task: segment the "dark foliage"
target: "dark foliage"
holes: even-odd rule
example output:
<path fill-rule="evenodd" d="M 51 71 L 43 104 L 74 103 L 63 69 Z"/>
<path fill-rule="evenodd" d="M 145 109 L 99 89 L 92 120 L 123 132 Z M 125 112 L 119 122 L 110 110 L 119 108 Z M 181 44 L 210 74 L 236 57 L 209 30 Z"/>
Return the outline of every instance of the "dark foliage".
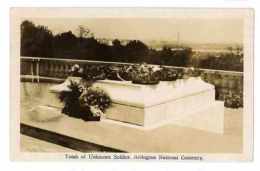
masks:
<path fill-rule="evenodd" d="M 239 71 L 243 72 L 243 56 L 242 54 L 228 53 L 223 53 L 218 57 L 211 55 L 210 55 L 206 58 L 200 61 L 199 67 L 201 68 L 212 69 L 222 70 Z"/>
<path fill-rule="evenodd" d="M 87 121 L 98 121 L 100 118 L 100 116 L 94 116 L 93 112 L 91 110 L 91 106 L 95 106 L 103 112 L 111 105 L 111 100 L 107 94 L 106 94 L 101 90 L 93 88 L 91 88 L 91 83 L 80 83 L 80 84 L 73 82 L 72 81 L 69 87 L 72 90 L 69 92 L 61 92 L 59 97 L 62 102 L 64 102 L 64 107 L 61 112 L 71 117 L 79 118 L 84 120 Z"/>
<path fill-rule="evenodd" d="M 92 88 L 89 88 L 81 94 L 80 99 L 79 97 L 80 106 L 81 108 L 85 108 L 89 109 L 90 106 L 95 106 L 103 112 L 111 105 L 111 101 L 110 97 L 102 90 L 97 88 L 90 87 Z"/>
<path fill-rule="evenodd" d="M 181 73 L 174 69 L 163 67 L 162 66 L 162 70 L 160 72 L 160 80 L 163 81 L 174 81 L 180 78 L 182 73 Z"/>
<path fill-rule="evenodd" d="M 242 92 L 234 92 L 230 91 L 229 94 L 226 95 L 224 101 L 224 103 L 225 107 L 234 108 L 244 107 L 243 106 L 243 96 Z"/>
<path fill-rule="evenodd" d="M 79 100 L 78 100 L 82 92 L 79 87 L 76 83 L 71 82 L 71 84 L 69 88 L 73 91 L 69 92 L 61 92 L 60 97 L 60 99 L 63 103 L 64 101 L 64 108 L 62 109 L 62 113 L 66 114 L 66 115 L 77 118 L 81 118 L 85 116 L 85 115 L 89 115 L 91 114 L 90 111 L 83 111 L 83 110 L 80 106 Z"/>
<path fill-rule="evenodd" d="M 243 49 L 238 47 L 237 49 L 229 48 L 230 53 L 213 54 L 209 54 L 205 57 L 200 57 L 196 58 L 192 57 L 194 55 L 191 48 L 183 47 L 174 48 L 165 46 L 160 50 L 151 49 L 146 44 L 139 40 L 131 40 L 124 44 L 119 40 L 114 38 L 111 45 L 108 42 L 96 39 L 93 34 L 90 34 L 90 30 L 79 25 L 81 31 L 79 36 L 74 35 L 71 31 L 65 32 L 55 35 L 45 26 L 37 26 L 28 20 L 21 23 L 21 56 L 25 56 L 55 58 L 80 59 L 85 60 L 107 61 L 110 62 L 145 63 L 152 64 L 174 66 L 185 66 L 183 67 L 191 66 L 199 68 L 213 69 L 222 70 L 243 71 Z"/>
<path fill-rule="evenodd" d="M 181 50 L 176 51 L 169 48 L 165 48 L 157 51 L 149 48 L 146 44 L 139 40 L 131 40 L 124 45 L 118 39 L 112 40 L 112 46 L 97 39 L 93 36 L 89 37 L 84 37 L 81 33 L 81 36 L 77 37 L 70 31 L 54 35 L 51 32 L 47 27 L 34 25 L 31 21 L 24 21 L 21 25 L 21 55 L 23 56 L 63 58 L 77 59 L 90 60 L 119 62 L 140 63 L 145 62 L 145 63 L 165 65 L 180 66 L 186 66 L 189 60 L 191 53 L 191 48 L 184 48 Z"/>
<path fill-rule="evenodd" d="M 44 56 L 53 57 L 53 36 L 51 32 L 51 31 L 48 30 L 47 27 L 41 26 L 35 26 L 32 22 L 28 21 L 24 21 L 21 26 L 21 55 L 24 56 Z"/>

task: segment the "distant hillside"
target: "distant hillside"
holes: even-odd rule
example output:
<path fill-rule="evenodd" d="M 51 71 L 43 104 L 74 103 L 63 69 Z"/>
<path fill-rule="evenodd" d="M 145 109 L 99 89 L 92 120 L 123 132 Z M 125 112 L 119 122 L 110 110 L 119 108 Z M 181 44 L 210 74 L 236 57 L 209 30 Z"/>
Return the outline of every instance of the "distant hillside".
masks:
<path fill-rule="evenodd" d="M 161 48 L 165 46 L 170 47 L 174 47 L 183 46 L 192 48 L 194 50 L 198 49 L 203 50 L 201 49 L 213 50 L 211 49 L 217 50 L 228 49 L 230 47 L 235 48 L 240 47 L 238 48 L 242 48 L 243 45 L 242 44 L 234 43 L 225 44 L 215 43 L 209 43 L 205 44 L 199 43 L 177 43 L 177 41 L 159 41 L 151 40 L 149 41 L 143 41 L 151 48 L 152 48 L 156 49 Z"/>

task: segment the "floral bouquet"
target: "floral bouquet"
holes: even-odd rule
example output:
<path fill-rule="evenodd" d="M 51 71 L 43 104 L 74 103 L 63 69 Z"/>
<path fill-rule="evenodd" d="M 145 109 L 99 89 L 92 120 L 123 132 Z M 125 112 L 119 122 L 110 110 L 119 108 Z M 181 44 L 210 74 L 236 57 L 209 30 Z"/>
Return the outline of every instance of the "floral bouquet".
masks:
<path fill-rule="evenodd" d="M 198 69 L 193 67 L 188 68 L 185 72 L 185 75 L 187 75 L 187 77 L 197 77 L 201 76 L 202 73 L 201 70 Z"/>
<path fill-rule="evenodd" d="M 80 105 L 82 108 L 86 108 L 93 107 L 100 109 L 103 113 L 111 104 L 111 99 L 109 97 L 102 89 L 94 87 L 89 87 L 91 88 L 84 89 L 84 90 L 79 98 Z M 93 113 L 94 115 L 98 115 L 97 113 Z"/>
<path fill-rule="evenodd" d="M 163 81 L 174 81 L 181 78 L 182 76 L 182 75 L 181 71 L 180 71 L 173 69 L 165 67 L 161 67 L 162 69 L 160 71 L 160 80 Z"/>
<path fill-rule="evenodd" d="M 75 82 L 71 81 L 69 88 L 72 90 L 68 92 L 61 92 L 60 96 L 60 100 L 64 102 L 64 108 L 62 109 L 62 113 L 72 117 L 79 118 L 89 121 L 89 120 L 96 121 L 100 120 L 100 118 L 103 113 L 111 104 L 111 100 L 107 94 L 102 90 L 98 88 L 96 88 L 89 86 L 85 86 L 88 85 L 83 83 L 85 82 Z"/>
<path fill-rule="evenodd" d="M 230 91 L 224 98 L 224 103 L 225 107 L 234 108 L 244 107 L 243 106 L 243 98 L 240 98 L 244 96 L 240 94 L 242 94 L 242 90 L 241 92 L 234 92 Z"/>
<path fill-rule="evenodd" d="M 147 65 L 148 64 L 142 63 L 144 64 L 136 65 L 132 66 L 131 71 L 132 72 L 129 72 L 132 82 L 138 84 L 158 84 L 160 80 L 160 73 L 159 71 L 160 69 L 156 67 Z"/>

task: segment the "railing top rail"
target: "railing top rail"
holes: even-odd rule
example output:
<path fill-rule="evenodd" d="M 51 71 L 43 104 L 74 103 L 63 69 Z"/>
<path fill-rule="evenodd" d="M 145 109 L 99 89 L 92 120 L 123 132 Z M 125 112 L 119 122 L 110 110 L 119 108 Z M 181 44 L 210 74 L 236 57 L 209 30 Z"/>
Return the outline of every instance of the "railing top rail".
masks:
<path fill-rule="evenodd" d="M 81 63 L 94 63 L 109 64 L 126 65 L 135 65 L 134 63 L 130 63 L 116 62 L 109 62 L 103 61 L 89 60 L 71 59 L 57 58 L 53 58 L 35 57 L 28 57 L 22 56 L 20 57 L 23 61 L 23 59 L 32 60 L 38 60 L 38 61 L 42 60 L 55 61 L 59 61 Z M 210 69 L 206 69 L 198 68 L 199 70 L 207 72 L 219 72 L 228 74 L 232 74 L 243 75 L 243 72 L 235 71 L 217 70 Z M 170 66 L 166 66 L 165 64 L 165 67 L 174 68 L 185 69 L 189 67 Z M 150 64 L 153 66 L 158 66 L 160 65 Z"/>

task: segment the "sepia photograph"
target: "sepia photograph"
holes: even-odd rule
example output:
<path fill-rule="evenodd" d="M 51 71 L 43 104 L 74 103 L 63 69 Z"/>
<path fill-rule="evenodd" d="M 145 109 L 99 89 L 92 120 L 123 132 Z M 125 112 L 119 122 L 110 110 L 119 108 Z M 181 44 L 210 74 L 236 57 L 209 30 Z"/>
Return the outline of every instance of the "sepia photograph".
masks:
<path fill-rule="evenodd" d="M 21 160 L 120 160 L 204 161 L 252 160 L 253 148 L 253 13 L 252 9 L 169 8 L 16 8 L 12 8 L 10 13 L 11 23 L 11 50 L 11 148 L 13 159 Z"/>

